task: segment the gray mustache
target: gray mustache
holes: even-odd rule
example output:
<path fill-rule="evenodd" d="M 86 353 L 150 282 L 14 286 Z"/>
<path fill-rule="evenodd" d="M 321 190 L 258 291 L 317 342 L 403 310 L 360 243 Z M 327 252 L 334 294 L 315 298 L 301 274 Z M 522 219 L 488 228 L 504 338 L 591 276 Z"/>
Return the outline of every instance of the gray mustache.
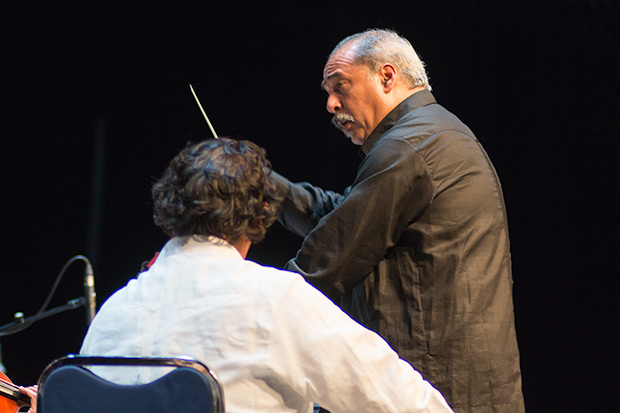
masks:
<path fill-rule="evenodd" d="M 345 113 L 338 113 L 332 117 L 331 122 L 333 124 L 337 127 L 339 128 L 339 127 L 338 123 L 344 121 L 355 122 L 355 120 L 353 116 L 349 114 Z"/>

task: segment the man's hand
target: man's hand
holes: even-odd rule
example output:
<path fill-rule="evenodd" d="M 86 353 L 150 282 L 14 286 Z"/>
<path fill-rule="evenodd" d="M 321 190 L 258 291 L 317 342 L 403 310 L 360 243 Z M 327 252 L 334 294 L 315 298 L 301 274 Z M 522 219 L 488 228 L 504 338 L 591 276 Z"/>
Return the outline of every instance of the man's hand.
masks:
<path fill-rule="evenodd" d="M 20 386 L 19 389 L 21 393 L 25 394 L 30 397 L 31 402 L 30 403 L 30 408 L 27 413 L 36 413 L 37 394 L 38 390 L 38 385 L 33 385 L 35 386 L 24 387 Z"/>

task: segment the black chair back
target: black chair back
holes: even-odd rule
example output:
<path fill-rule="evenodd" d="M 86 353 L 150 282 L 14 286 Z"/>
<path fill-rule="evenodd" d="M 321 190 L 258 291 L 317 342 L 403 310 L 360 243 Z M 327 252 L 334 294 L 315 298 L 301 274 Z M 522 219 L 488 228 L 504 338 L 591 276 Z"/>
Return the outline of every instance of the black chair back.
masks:
<path fill-rule="evenodd" d="M 139 358 L 70 356 L 53 361 L 44 371 L 39 380 L 39 390 L 37 400 L 37 412 L 42 413 L 76 413 L 80 412 L 101 413 L 145 412 L 154 413 L 172 412 L 199 413 L 224 412 L 224 402 L 222 389 L 215 375 L 203 364 L 195 360 L 182 358 Z M 88 369 L 95 366 L 105 366 L 109 368 L 125 368 L 156 367 L 173 368 L 157 380 L 143 384 L 117 384 L 100 377 Z"/>

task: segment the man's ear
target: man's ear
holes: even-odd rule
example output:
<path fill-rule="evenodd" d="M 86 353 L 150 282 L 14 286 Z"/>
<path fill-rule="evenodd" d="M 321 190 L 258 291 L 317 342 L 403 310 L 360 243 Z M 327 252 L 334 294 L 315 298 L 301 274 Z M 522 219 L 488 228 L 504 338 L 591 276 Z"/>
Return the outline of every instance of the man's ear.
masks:
<path fill-rule="evenodd" d="M 391 92 L 395 85 L 396 79 L 396 70 L 392 64 L 386 63 L 380 68 L 379 73 L 380 78 L 382 83 L 384 92 L 387 93 Z"/>

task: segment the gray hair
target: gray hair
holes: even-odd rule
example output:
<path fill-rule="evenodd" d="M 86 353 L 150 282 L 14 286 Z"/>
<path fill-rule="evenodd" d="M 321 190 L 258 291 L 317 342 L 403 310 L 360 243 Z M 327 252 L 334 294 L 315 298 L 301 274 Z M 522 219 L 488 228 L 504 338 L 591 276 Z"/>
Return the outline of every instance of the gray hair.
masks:
<path fill-rule="evenodd" d="M 355 63 L 366 66 L 373 75 L 386 63 L 390 63 L 399 71 L 409 88 L 422 87 L 431 90 L 424 64 L 415 51 L 409 41 L 392 30 L 384 29 L 369 29 L 365 31 L 349 36 L 338 43 L 329 56 L 328 60 L 344 45 L 354 42 L 352 49 Z"/>

